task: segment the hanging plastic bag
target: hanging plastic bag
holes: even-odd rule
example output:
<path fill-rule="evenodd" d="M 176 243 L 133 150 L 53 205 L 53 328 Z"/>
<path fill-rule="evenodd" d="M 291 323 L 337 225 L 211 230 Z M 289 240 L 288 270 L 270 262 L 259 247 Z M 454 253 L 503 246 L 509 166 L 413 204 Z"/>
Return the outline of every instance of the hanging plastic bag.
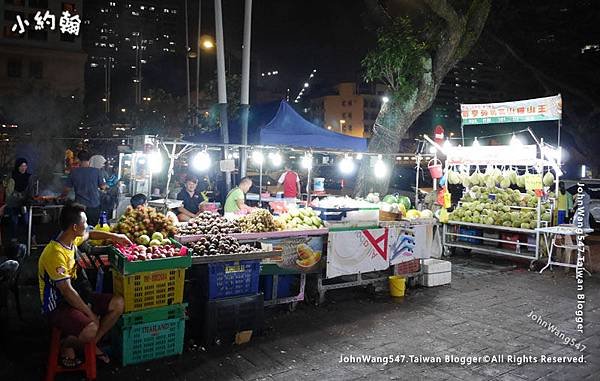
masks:
<path fill-rule="evenodd" d="M 440 187 L 438 190 L 437 194 L 437 198 L 436 203 L 441 206 L 445 205 L 444 204 L 444 195 L 446 191 L 446 187 Z"/>
<path fill-rule="evenodd" d="M 451 207 L 451 193 L 445 188 L 444 198 L 444 202 L 442 206 L 446 209 Z"/>
<path fill-rule="evenodd" d="M 439 183 L 439 185 L 442 186 L 446 186 L 446 184 L 448 176 L 448 172 L 447 172 L 440 178 Z"/>
<path fill-rule="evenodd" d="M 442 208 L 440 211 L 439 216 L 439 221 L 442 223 L 447 223 L 449 219 L 449 213 L 448 213 L 446 208 Z"/>

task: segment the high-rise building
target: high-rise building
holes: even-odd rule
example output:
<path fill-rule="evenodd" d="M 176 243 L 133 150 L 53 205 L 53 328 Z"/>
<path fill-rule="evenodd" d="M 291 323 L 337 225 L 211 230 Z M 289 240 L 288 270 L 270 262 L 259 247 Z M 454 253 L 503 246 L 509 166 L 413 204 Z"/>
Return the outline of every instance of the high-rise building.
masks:
<path fill-rule="evenodd" d="M 344 82 L 335 86 L 336 94 L 322 96 L 311 100 L 310 114 L 311 120 L 327 129 L 352 136 L 361 137 L 366 137 L 370 136 L 374 122 L 381 106 L 382 99 L 385 93 L 385 86 L 381 85 L 373 86 L 361 86 L 357 89 L 356 83 L 350 82 Z"/>
<path fill-rule="evenodd" d="M 175 0 L 88 0 L 86 4 L 83 46 L 89 56 L 86 74 L 89 84 L 95 84 L 88 89 L 88 102 L 105 102 L 107 111 L 111 101 L 119 105 L 138 103 L 143 99 L 144 88 L 150 87 L 145 78 L 145 68 L 162 60 L 185 54 L 185 27 L 183 2 Z"/>
<path fill-rule="evenodd" d="M 81 26 L 79 35 L 61 33 L 59 23 L 63 11 L 69 11 L 71 15 L 82 13 L 83 0 L 69 0 L 65 1 L 57 0 L 5 0 L 0 2 L 0 94 L 13 94 L 31 84 L 42 85 L 62 96 L 80 96 L 84 90 L 84 71 L 86 56 L 82 49 Z M 54 31 L 49 22 L 41 31 L 35 28 L 36 22 L 34 18 L 39 11 L 42 16 L 47 12 L 54 17 Z M 20 27 L 15 27 L 19 18 L 23 21 L 24 33 L 20 33 Z"/>

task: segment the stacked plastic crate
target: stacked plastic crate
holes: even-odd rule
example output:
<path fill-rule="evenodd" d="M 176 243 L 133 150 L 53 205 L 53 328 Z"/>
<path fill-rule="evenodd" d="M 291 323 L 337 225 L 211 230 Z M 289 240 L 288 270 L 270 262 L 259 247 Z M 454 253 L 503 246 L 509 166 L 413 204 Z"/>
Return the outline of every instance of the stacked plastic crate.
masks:
<path fill-rule="evenodd" d="M 263 327 L 263 309 L 264 303 L 263 294 L 258 292 L 260 268 L 260 260 L 241 260 L 243 261 L 210 263 L 202 266 L 199 270 L 198 287 L 194 291 L 202 294 L 202 307 L 201 314 L 196 331 L 205 345 L 210 346 L 234 342 L 241 343 L 247 341 L 254 335 L 260 332 Z"/>
<path fill-rule="evenodd" d="M 191 257 L 186 256 L 130 262 L 116 249 L 112 249 L 110 259 L 113 270 L 113 289 L 115 294 L 123 296 L 125 304 L 124 313 L 113 331 L 113 341 L 124 366 L 182 353 L 184 340 L 185 326 L 185 314 L 186 304 L 182 304 L 185 274 L 186 269 L 191 266 Z"/>

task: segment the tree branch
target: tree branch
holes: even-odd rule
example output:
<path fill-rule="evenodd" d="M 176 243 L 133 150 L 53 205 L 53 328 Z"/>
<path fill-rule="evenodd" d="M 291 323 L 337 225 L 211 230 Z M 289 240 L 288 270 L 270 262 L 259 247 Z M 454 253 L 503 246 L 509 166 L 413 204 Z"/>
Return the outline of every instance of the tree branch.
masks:
<path fill-rule="evenodd" d="M 545 89 L 548 88 L 545 82 L 554 84 L 554 86 L 559 88 L 561 92 L 564 90 L 584 100 L 594 108 L 594 110 L 600 110 L 600 104 L 595 99 L 584 92 L 565 83 L 553 77 L 547 75 L 538 68 L 526 60 L 519 54 L 506 42 L 494 35 L 491 35 L 491 38 L 500 45 L 520 63 L 532 72 L 536 78 Z"/>
<path fill-rule="evenodd" d="M 452 6 L 445 0 L 424 0 L 424 3 L 438 16 L 446 21 L 450 30 L 456 29 L 459 25 L 464 23 L 458 15 Z"/>
<path fill-rule="evenodd" d="M 485 25 L 491 6 L 491 0 L 473 0 L 465 17 L 465 23 L 466 29 L 457 48 L 457 51 L 454 58 L 455 63 L 463 59 L 466 54 L 470 51 L 473 46 L 478 40 Z"/>

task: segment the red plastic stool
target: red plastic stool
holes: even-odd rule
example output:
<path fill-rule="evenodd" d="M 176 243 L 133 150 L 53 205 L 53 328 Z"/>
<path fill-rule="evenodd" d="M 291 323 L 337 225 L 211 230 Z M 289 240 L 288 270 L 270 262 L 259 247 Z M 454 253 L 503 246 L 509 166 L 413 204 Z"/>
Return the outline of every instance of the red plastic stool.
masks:
<path fill-rule="evenodd" d="M 84 347 L 85 360 L 79 367 L 73 368 L 66 368 L 59 364 L 61 330 L 53 326 L 51 336 L 50 349 L 48 359 L 46 378 L 46 381 L 54 381 L 56 374 L 64 372 L 79 371 L 85 371 L 87 380 L 92 381 L 96 379 L 96 351 L 94 342 L 87 343 Z"/>

